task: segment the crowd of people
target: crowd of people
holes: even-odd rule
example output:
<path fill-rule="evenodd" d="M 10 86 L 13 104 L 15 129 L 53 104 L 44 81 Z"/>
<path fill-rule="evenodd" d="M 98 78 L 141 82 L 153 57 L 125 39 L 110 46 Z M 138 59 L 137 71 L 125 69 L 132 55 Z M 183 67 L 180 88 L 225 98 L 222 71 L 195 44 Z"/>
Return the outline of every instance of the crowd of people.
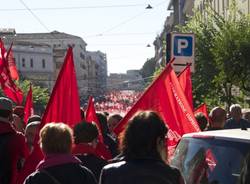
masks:
<path fill-rule="evenodd" d="M 96 102 L 95 107 L 96 105 L 96 110 L 99 111 L 113 113 L 118 113 L 123 115 L 126 114 L 126 113 L 139 98 L 141 96 L 141 92 L 138 92 L 130 90 L 125 90 L 123 91 L 113 91 L 106 94 L 102 100 Z"/>
<path fill-rule="evenodd" d="M 150 111 L 143 111 L 137 112 L 129 122 L 122 135 L 118 138 L 112 131 L 122 118 L 120 114 L 97 113 L 98 120 L 101 125 L 101 131 L 94 122 L 87 122 L 84 117 L 84 113 L 82 113 L 82 121 L 77 123 L 73 128 L 63 123 L 48 123 L 39 131 L 39 142 L 41 150 L 41 161 L 34 158 L 32 159 L 33 168 L 27 170 L 28 158 L 35 149 L 34 140 L 41 123 L 41 117 L 37 115 L 32 115 L 28 120 L 26 125 L 23 120 L 23 107 L 18 106 L 13 109 L 12 101 L 7 98 L 0 97 L 0 184 L 45 184 L 76 184 L 80 183 L 89 184 L 124 184 L 133 183 L 137 184 L 141 183 L 146 184 L 185 184 L 184 180 L 180 172 L 168 164 L 168 156 L 166 150 L 166 139 L 168 131 L 166 124 L 156 112 Z M 201 113 L 195 115 L 202 131 L 237 128 L 245 129 L 250 128 L 250 121 L 244 118 L 249 117 L 248 113 L 242 114 L 242 110 L 239 104 L 233 104 L 228 115 L 223 107 L 216 107 L 211 110 L 209 114 L 209 120 Z M 124 104 L 131 105 L 136 98 L 138 98 L 139 94 L 128 94 L 116 93 L 122 95 L 117 98 L 113 92 L 106 101 L 120 102 L 121 97 L 124 99 Z M 241 178 L 242 184 L 250 183 L 247 178 L 250 174 L 249 168 L 244 168 L 246 178 Z M 100 130 L 102 133 L 102 141 L 100 140 Z M 125 103 L 125 98 L 129 98 Z M 249 162 L 250 158 L 245 161 Z"/>

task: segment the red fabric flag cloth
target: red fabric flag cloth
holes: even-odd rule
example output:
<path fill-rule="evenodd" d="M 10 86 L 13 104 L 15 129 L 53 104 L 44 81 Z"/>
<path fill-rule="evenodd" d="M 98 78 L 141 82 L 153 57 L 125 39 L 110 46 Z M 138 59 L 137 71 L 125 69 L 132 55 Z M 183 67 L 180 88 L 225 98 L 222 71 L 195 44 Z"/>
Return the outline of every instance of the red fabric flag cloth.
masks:
<path fill-rule="evenodd" d="M 102 144 L 103 142 L 102 127 L 100 124 L 100 123 L 96 115 L 96 113 L 94 105 L 94 100 L 92 96 L 90 96 L 89 99 L 87 108 L 86 113 L 86 118 L 85 118 L 87 122 L 93 122 L 91 121 L 95 122 L 96 125 L 98 129 L 99 135 L 98 134 L 98 139 Z"/>
<path fill-rule="evenodd" d="M 192 109 L 193 111 L 193 100 L 192 87 L 191 72 L 190 68 L 190 64 L 188 64 L 184 69 L 178 76 L 178 80 L 181 86 Z"/>
<path fill-rule="evenodd" d="M 75 68 L 74 69 L 73 52 L 71 47 L 67 50 L 67 54 L 65 58 L 64 63 L 59 74 L 48 103 L 46 107 L 46 109 L 42 119 L 41 127 L 43 127 L 45 123 L 54 122 L 62 122 L 72 127 L 81 121 L 80 103 L 77 84 Z"/>
<path fill-rule="evenodd" d="M 4 45 L 1 39 L 0 40 L 0 79 L 1 87 L 5 95 L 18 105 L 21 105 L 22 103 L 23 97 L 23 93 L 16 85 L 12 80 L 10 74 L 9 68 L 8 65 L 8 61 L 5 59 L 8 58 L 12 46 L 12 44 L 6 56 L 6 51 L 4 47 Z"/>
<path fill-rule="evenodd" d="M 13 56 L 12 47 L 10 47 L 10 52 L 8 58 L 7 57 L 9 69 L 11 78 L 13 79 L 11 80 L 19 80 L 19 76 L 15 61 Z"/>
<path fill-rule="evenodd" d="M 208 112 L 207 111 L 207 107 L 205 103 L 201 104 L 194 112 L 194 114 L 196 114 L 200 112 L 204 114 L 204 115 L 207 119 L 208 121 L 209 119 Z"/>
<path fill-rule="evenodd" d="M 102 132 L 102 127 L 96 115 L 96 113 L 94 105 L 94 100 L 92 96 L 90 96 L 89 99 L 88 106 L 86 112 L 86 116 L 85 120 L 88 122 L 95 122 L 98 129 L 98 134 L 99 132 L 98 139 L 98 144 L 96 148 L 96 153 L 100 156 L 107 160 L 111 159 L 112 157 L 111 153 L 106 145 L 104 144 Z"/>
<path fill-rule="evenodd" d="M 177 77 L 170 64 L 167 65 L 167 66 L 158 77 L 144 93 L 136 103 L 120 122 L 115 128 L 114 131 L 117 135 L 123 131 L 130 118 L 138 111 L 143 110 L 152 110 L 158 112 L 161 116 L 167 125 L 169 129 L 168 136 L 168 150 L 173 151 L 176 145 L 180 139 L 183 134 L 193 132 L 200 131 L 200 129 L 193 114 L 193 112 L 179 83 Z"/>
<path fill-rule="evenodd" d="M 32 87 L 30 84 L 30 88 L 27 94 L 26 101 L 24 108 L 24 121 L 26 125 L 28 121 L 28 119 L 29 117 L 34 114 L 33 102 Z"/>
<path fill-rule="evenodd" d="M 47 123 L 54 122 L 62 122 L 72 127 L 77 123 L 81 122 L 80 106 L 77 83 L 75 70 L 74 65 L 72 48 L 70 47 L 67 52 L 63 65 L 59 74 L 51 95 L 44 114 L 40 125 L 39 130 Z M 25 178 L 30 174 L 35 171 L 37 164 L 32 163 L 38 163 L 42 158 L 39 150 L 38 137 L 38 131 L 35 138 L 34 143 L 34 149 L 28 158 L 26 162 L 27 164 L 25 168 L 23 168 L 27 170 L 21 172 L 26 176 L 19 176 Z M 21 184 L 21 179 L 19 183 Z"/>

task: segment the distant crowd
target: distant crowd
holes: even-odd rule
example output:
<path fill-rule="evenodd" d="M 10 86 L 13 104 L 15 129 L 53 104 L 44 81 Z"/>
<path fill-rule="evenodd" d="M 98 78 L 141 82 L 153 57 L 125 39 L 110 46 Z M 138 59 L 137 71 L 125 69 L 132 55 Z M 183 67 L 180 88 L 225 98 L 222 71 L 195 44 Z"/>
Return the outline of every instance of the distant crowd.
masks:
<path fill-rule="evenodd" d="M 132 106 L 138 100 L 141 95 L 141 92 L 131 91 L 132 90 L 129 90 L 125 91 L 114 91 L 110 92 L 104 96 L 104 99 L 96 102 L 95 105 L 97 111 L 113 113 L 126 114 L 126 112 L 128 112 Z"/>

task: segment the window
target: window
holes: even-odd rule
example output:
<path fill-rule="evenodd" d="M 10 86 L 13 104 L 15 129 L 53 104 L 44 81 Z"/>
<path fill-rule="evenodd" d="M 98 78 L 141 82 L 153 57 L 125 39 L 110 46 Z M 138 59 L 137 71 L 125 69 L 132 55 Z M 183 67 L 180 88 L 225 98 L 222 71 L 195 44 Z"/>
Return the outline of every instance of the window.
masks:
<path fill-rule="evenodd" d="M 26 59 L 22 58 L 22 67 L 25 67 L 25 60 Z"/>
<path fill-rule="evenodd" d="M 31 57 L 30 62 L 30 67 L 33 68 L 33 59 Z"/>
<path fill-rule="evenodd" d="M 42 59 L 42 67 L 45 68 L 46 66 L 45 59 Z"/>

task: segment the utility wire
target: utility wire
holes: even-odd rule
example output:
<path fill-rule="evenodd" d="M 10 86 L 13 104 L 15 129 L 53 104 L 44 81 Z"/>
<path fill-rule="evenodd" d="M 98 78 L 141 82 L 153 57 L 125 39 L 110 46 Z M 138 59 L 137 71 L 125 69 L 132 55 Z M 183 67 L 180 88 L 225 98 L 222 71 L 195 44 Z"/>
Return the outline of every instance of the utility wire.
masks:
<path fill-rule="evenodd" d="M 34 18 L 40 23 L 40 26 L 41 24 L 43 28 L 44 27 L 49 33 L 50 31 L 47 26 L 43 23 L 39 17 L 34 13 L 33 12 L 26 4 L 23 0 L 19 0 L 23 5 L 26 9 L 27 10 L 31 13 Z"/>
<path fill-rule="evenodd" d="M 64 7 L 51 7 L 35 8 L 29 8 L 30 10 L 35 11 L 39 11 L 56 10 L 69 10 L 86 9 L 97 9 L 114 8 L 127 8 L 134 7 L 145 6 L 145 4 L 126 4 L 122 5 L 107 5 L 91 6 L 80 6 Z M 15 8 L 17 9 L 0 9 L 0 11 L 27 11 L 27 9 L 19 8 Z"/>
<path fill-rule="evenodd" d="M 117 28 L 122 26 L 131 21 L 144 14 L 149 10 L 145 10 L 135 15 L 134 16 L 127 19 L 123 21 L 118 24 L 115 25 L 110 28 L 105 30 L 102 32 L 98 34 L 92 35 L 93 36 L 102 36 L 107 33 Z M 157 8 L 161 5 L 167 1 L 163 1 L 161 2 L 157 4 L 156 4 L 154 8 Z"/>
<path fill-rule="evenodd" d="M 41 26 L 45 28 L 48 32 L 50 32 L 49 28 L 45 25 L 41 19 L 33 12 L 23 0 L 19 0 L 23 5 L 26 9 L 27 10 L 28 10 L 35 19 L 39 22 Z M 59 40 L 62 44 L 63 46 L 63 41 L 62 40 L 58 38 L 54 35 L 51 34 L 52 37 Z"/>
<path fill-rule="evenodd" d="M 107 36 L 129 36 L 133 35 L 138 36 L 147 35 L 151 35 L 155 33 L 156 32 L 143 32 L 139 33 L 113 33 L 105 34 L 106 37 Z M 90 35 L 85 37 L 85 38 L 92 37 L 99 37 L 103 36 L 105 35 L 100 34 L 95 34 L 97 35 Z"/>

